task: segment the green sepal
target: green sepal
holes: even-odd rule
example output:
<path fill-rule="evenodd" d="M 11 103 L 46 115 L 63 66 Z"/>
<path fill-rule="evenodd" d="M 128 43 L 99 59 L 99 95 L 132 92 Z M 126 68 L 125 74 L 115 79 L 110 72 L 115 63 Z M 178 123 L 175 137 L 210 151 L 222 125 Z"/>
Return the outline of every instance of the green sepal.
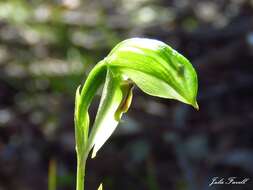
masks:
<path fill-rule="evenodd" d="M 89 152 L 87 149 L 88 142 L 89 124 L 89 115 L 88 110 L 91 103 L 96 93 L 99 88 L 104 82 L 106 74 L 107 69 L 106 64 L 104 61 L 102 61 L 96 65 L 92 70 L 88 76 L 83 86 L 84 87 L 79 86 L 76 91 L 75 106 L 74 121 L 75 119 L 75 132 L 76 148 L 77 154 L 79 157 L 83 157 L 87 156 Z"/>
<path fill-rule="evenodd" d="M 80 90 L 81 86 L 78 86 L 77 91 L 76 89 L 75 104 L 74 120 L 75 122 L 75 132 L 76 146 L 76 150 L 79 155 L 83 154 L 84 152 L 84 147 L 85 147 L 88 135 L 89 125 L 89 116 L 88 112 L 83 113 L 83 114 L 80 118 L 80 105 L 81 101 Z"/>
<path fill-rule="evenodd" d="M 165 98 L 175 99 L 190 105 L 198 109 L 196 98 L 198 86 L 197 85 L 197 76 L 195 70 L 187 59 L 169 46 L 162 42 L 155 40 L 140 38 L 131 38 L 133 39 L 126 40 L 117 45 L 106 58 L 109 67 L 124 76 L 129 78 L 141 89 L 146 93 L 150 95 Z"/>

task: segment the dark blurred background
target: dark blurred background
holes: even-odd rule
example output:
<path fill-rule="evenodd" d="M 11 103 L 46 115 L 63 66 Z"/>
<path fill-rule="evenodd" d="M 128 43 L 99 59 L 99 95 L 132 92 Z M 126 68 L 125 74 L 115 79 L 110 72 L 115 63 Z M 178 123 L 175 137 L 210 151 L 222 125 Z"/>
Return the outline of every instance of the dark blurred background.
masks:
<path fill-rule="evenodd" d="M 57 171 L 57 190 L 66 190 L 75 189 L 75 173 L 76 163 L 74 147 L 74 129 L 73 120 L 74 96 L 76 87 L 84 81 L 91 68 L 108 54 L 112 47 L 122 40 L 132 37 L 147 37 L 162 40 L 189 58 L 196 69 L 199 77 L 199 91 L 198 100 L 200 107 L 199 112 L 179 102 L 151 97 L 135 88 L 132 106 L 113 135 L 97 155 L 96 159 L 88 161 L 86 183 L 87 190 L 97 189 L 99 183 L 103 181 L 105 190 L 204 190 L 212 189 L 253 190 L 253 128 L 253 0 L 247 0 L 136 0 L 94 0 L 90 1 L 72 0 L 0 0 L 0 190 L 46 190 L 49 171 L 56 167 Z M 238 177 L 238 179 L 250 178 L 246 185 L 216 185 L 209 187 L 213 177 Z M 91 117 L 94 118 L 99 99 L 99 95 L 90 109 Z"/>

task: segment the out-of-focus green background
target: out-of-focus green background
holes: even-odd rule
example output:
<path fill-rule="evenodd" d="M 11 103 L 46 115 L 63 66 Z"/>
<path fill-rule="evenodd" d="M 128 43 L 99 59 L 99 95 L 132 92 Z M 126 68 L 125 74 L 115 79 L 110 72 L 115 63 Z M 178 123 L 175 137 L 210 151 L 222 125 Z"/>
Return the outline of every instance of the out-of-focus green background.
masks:
<path fill-rule="evenodd" d="M 0 0 L 0 190 L 47 190 L 47 184 L 49 163 L 56 163 L 57 173 L 57 190 L 66 190 L 75 189 L 75 170 L 76 164 L 74 146 L 74 133 L 73 119 L 74 97 L 76 87 L 84 81 L 91 68 L 108 54 L 111 48 L 124 39 L 138 36 L 158 39 L 167 43 L 190 59 L 197 71 L 199 78 L 199 99 L 200 111 L 196 111 L 190 107 L 177 102 L 150 97 L 135 88 L 132 106 L 112 137 L 99 152 L 95 160 L 88 160 L 86 184 L 87 190 L 96 189 L 100 182 L 104 182 L 105 190 L 206 190 L 210 189 L 253 190 L 253 99 L 253 0 L 105 0 L 43 0 Z M 225 177 L 252 178 L 246 185 L 219 185 L 208 187 L 214 176 Z M 99 99 L 99 95 L 90 110 L 92 119 L 94 118 Z"/>

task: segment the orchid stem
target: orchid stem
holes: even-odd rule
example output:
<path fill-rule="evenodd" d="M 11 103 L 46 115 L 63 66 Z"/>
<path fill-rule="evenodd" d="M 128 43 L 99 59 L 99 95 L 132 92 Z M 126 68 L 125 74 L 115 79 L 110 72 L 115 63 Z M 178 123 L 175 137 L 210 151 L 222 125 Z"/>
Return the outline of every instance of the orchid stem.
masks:
<path fill-rule="evenodd" d="M 76 185 L 76 190 L 84 190 L 85 172 L 86 159 L 80 158 L 78 155 L 77 162 L 77 170 Z"/>

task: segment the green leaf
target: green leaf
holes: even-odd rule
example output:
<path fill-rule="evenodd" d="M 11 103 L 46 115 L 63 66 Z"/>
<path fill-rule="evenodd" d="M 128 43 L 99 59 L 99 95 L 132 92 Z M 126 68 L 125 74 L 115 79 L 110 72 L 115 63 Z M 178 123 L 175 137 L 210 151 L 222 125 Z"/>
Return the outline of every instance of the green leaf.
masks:
<path fill-rule="evenodd" d="M 175 99 L 190 105 L 198 109 L 196 98 L 198 85 L 196 72 L 188 60 L 183 56 L 164 43 L 156 40 L 141 38 L 131 38 L 133 39 L 126 40 L 117 45 L 105 59 L 110 69 L 115 73 L 119 73 L 123 76 L 130 78 L 141 89 L 146 93 L 150 95 L 165 98 Z"/>

